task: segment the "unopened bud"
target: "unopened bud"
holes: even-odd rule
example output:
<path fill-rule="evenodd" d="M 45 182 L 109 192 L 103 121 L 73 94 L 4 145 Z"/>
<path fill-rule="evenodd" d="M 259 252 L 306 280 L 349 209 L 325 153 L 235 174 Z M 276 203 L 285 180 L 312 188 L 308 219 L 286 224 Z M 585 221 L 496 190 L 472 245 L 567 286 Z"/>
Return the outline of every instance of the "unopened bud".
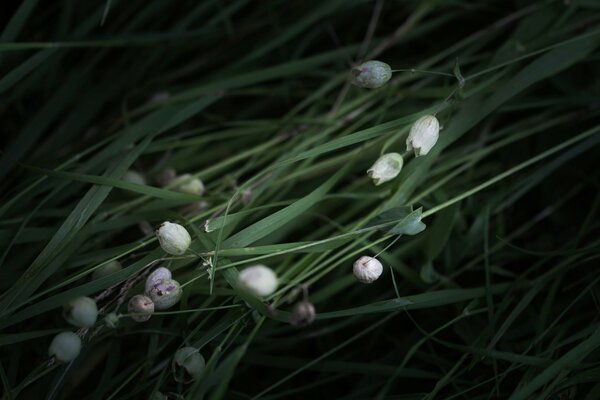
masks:
<path fill-rule="evenodd" d="M 189 247 L 191 242 L 191 237 L 185 228 L 179 224 L 173 223 L 167 221 L 160 225 L 156 232 L 159 243 L 163 250 L 169 254 L 174 255 L 183 255 Z"/>
<path fill-rule="evenodd" d="M 180 284 L 176 280 L 170 279 L 164 279 L 156 282 L 146 294 L 148 295 L 153 302 L 156 310 L 164 310 L 169 308 L 176 304 L 181 298 L 183 291 Z"/>
<path fill-rule="evenodd" d="M 363 256 L 354 263 L 353 267 L 353 271 L 355 276 L 359 282 L 364 283 L 371 283 L 379 278 L 383 271 L 383 266 L 376 258 L 368 256 Z"/>
<path fill-rule="evenodd" d="M 172 365 L 173 370 L 176 380 L 184 382 L 189 382 L 192 380 L 196 380 L 200 378 L 205 368 L 205 361 L 203 357 L 195 347 L 183 347 L 175 353 Z"/>
<path fill-rule="evenodd" d="M 239 281 L 241 286 L 256 296 L 261 297 L 269 296 L 270 294 L 274 293 L 278 286 L 278 280 L 276 275 L 273 270 L 263 265 L 254 265 L 256 266 L 247 267 L 239 273 Z"/>
<path fill-rule="evenodd" d="M 389 81 L 392 75 L 391 67 L 387 64 L 380 61 L 373 60 L 371 61 L 367 61 L 352 69 L 353 78 L 352 83 L 359 87 L 372 89 L 379 88 Z"/>
<path fill-rule="evenodd" d="M 302 301 L 297 303 L 294 307 L 290 316 L 290 322 L 292 325 L 302 327 L 311 324 L 314 320 L 316 314 L 314 305 L 307 301 Z"/>
<path fill-rule="evenodd" d="M 130 300 L 128 304 L 128 312 L 137 315 L 131 315 L 132 319 L 138 322 L 144 322 L 149 320 L 154 311 L 155 307 L 154 303 L 150 297 L 143 295 L 134 295 Z"/>
<path fill-rule="evenodd" d="M 94 300 L 88 297 L 78 297 L 63 306 L 63 314 L 68 323 L 78 327 L 87 328 L 92 327 L 95 323 L 98 315 L 98 311 L 96 303 Z"/>
<path fill-rule="evenodd" d="M 79 336 L 72 332 L 61 332 L 54 337 L 49 347 L 48 354 L 55 357 L 59 362 L 69 362 L 75 359 L 79 354 L 81 350 L 81 340 Z"/>
<path fill-rule="evenodd" d="M 205 189 L 203 182 L 200 179 L 196 178 L 189 174 L 185 174 L 175 179 L 176 190 L 180 192 L 195 195 L 201 195 L 204 193 Z"/>

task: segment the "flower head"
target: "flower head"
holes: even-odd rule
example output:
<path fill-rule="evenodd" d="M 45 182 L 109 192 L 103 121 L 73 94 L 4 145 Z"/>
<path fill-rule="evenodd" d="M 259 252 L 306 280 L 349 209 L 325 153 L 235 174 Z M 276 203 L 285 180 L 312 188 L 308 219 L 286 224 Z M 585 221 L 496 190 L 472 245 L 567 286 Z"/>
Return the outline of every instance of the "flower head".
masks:
<path fill-rule="evenodd" d="M 160 245 L 165 252 L 172 255 L 181 255 L 185 253 L 191 244 L 191 237 L 185 228 L 178 224 L 166 221 L 157 229 L 156 234 Z"/>
<path fill-rule="evenodd" d="M 371 283 L 379 278 L 383 271 L 383 266 L 376 258 L 368 256 L 363 256 L 354 263 L 353 267 L 353 271 L 355 276 L 359 282 L 364 283 Z"/>
<path fill-rule="evenodd" d="M 433 148 L 437 141 L 439 136 L 439 122 L 435 116 L 431 115 L 427 115 L 418 119 L 412 126 L 406 141 L 407 151 L 415 150 L 414 151 L 416 157 L 426 155 Z"/>
<path fill-rule="evenodd" d="M 270 295 L 278 288 L 278 280 L 276 275 L 273 270 L 263 265 L 254 265 L 256 266 L 247 267 L 239 273 L 239 281 L 241 286 L 256 296 L 263 297 Z"/>
<path fill-rule="evenodd" d="M 403 165 L 403 159 L 401 155 L 397 153 L 387 153 L 378 158 L 376 161 L 367 172 L 368 176 L 373 179 L 374 184 L 377 186 L 393 179 L 400 173 Z"/>

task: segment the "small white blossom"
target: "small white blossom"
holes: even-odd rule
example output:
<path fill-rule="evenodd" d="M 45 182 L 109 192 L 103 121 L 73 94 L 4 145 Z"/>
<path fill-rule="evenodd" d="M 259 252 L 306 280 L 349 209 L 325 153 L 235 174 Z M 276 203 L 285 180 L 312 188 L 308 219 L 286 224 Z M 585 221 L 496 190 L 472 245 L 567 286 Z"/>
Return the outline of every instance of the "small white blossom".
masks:
<path fill-rule="evenodd" d="M 436 117 L 432 115 L 426 115 L 417 120 L 412 126 L 406 141 L 407 151 L 415 150 L 414 151 L 416 157 L 426 155 L 433 148 L 437 141 L 439 136 L 439 123 Z"/>
<path fill-rule="evenodd" d="M 263 265 L 254 265 L 256 266 L 247 267 L 239 273 L 239 281 L 241 286 L 253 294 L 259 297 L 264 297 L 274 293 L 278 286 L 278 280 L 276 275 L 273 270 Z"/>
<path fill-rule="evenodd" d="M 69 362 L 75 359 L 79 354 L 81 350 L 81 340 L 79 336 L 71 332 L 61 332 L 54 337 L 49 347 L 48 354 L 55 357 L 59 362 Z"/>
<path fill-rule="evenodd" d="M 88 328 L 91 327 L 95 324 L 98 314 L 97 306 L 94 300 L 88 297 L 78 297 L 63 306 L 63 314 L 66 320 L 71 324 L 78 327 Z"/>
<path fill-rule="evenodd" d="M 355 276 L 359 282 L 364 283 L 371 283 L 379 278 L 383 271 L 383 266 L 376 258 L 368 256 L 363 256 L 354 263 L 353 267 L 353 271 Z"/>
<path fill-rule="evenodd" d="M 378 158 L 372 166 L 367 172 L 368 175 L 373 181 L 376 186 L 393 179 L 400 173 L 403 165 L 403 159 L 401 155 L 397 153 L 387 153 Z"/>

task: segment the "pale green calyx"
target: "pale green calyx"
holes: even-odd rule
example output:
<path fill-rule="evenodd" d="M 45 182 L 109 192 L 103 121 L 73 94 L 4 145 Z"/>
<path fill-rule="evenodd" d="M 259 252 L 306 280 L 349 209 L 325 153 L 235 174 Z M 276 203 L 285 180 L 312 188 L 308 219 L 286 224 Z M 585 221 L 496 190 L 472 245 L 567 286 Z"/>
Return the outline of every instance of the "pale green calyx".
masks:
<path fill-rule="evenodd" d="M 414 151 L 416 157 L 426 155 L 435 145 L 439 137 L 439 122 L 435 116 L 431 115 L 427 115 L 418 119 L 412 126 L 406 141 L 407 151 L 415 150 Z"/>
<path fill-rule="evenodd" d="M 254 265 L 256 266 L 247 267 L 239 273 L 239 284 L 245 289 L 256 296 L 263 297 L 270 295 L 275 292 L 278 286 L 278 280 L 275 272 L 271 269 L 263 265 Z"/>
<path fill-rule="evenodd" d="M 92 274 L 92 279 L 97 279 L 105 277 L 110 275 L 121 270 L 122 266 L 118 261 L 114 260 L 96 269 Z"/>
<path fill-rule="evenodd" d="M 380 61 L 372 60 L 363 63 L 353 68 L 352 71 L 353 77 L 352 84 L 359 87 L 372 89 L 379 88 L 389 81 L 392 75 L 391 67 L 387 64 Z"/>
<path fill-rule="evenodd" d="M 368 176 L 373 179 L 373 183 L 377 186 L 393 179 L 400 173 L 403 165 L 403 159 L 401 155 L 397 153 L 387 153 L 378 158 L 372 166 L 367 172 Z"/>
<path fill-rule="evenodd" d="M 155 307 L 153 300 L 149 297 L 145 295 L 134 295 L 130 300 L 128 304 L 128 312 L 135 315 L 131 315 L 131 318 L 137 322 L 144 322 L 149 320 L 154 311 Z"/>
<path fill-rule="evenodd" d="M 180 284 L 176 280 L 170 279 L 159 279 L 154 282 L 146 294 L 152 301 L 156 310 L 164 310 L 169 308 L 176 304 L 181 298 L 183 291 Z"/>
<path fill-rule="evenodd" d="M 178 224 L 166 221 L 157 229 L 156 234 L 160 245 L 163 250 L 169 254 L 174 255 L 183 255 L 189 247 L 191 242 L 191 238 L 187 230 L 182 226 Z"/>
<path fill-rule="evenodd" d="M 203 182 L 200 179 L 196 178 L 189 174 L 183 174 L 175 179 L 176 190 L 180 192 L 195 195 L 201 195 L 204 193 L 205 189 Z"/>
<path fill-rule="evenodd" d="M 174 356 L 172 366 L 176 379 L 186 382 L 190 382 L 189 376 L 192 380 L 196 380 L 200 378 L 205 368 L 205 361 L 203 357 L 195 347 L 184 347 L 176 351 Z"/>
<path fill-rule="evenodd" d="M 383 266 L 376 258 L 368 256 L 362 256 L 354 263 L 353 267 L 353 271 L 355 276 L 359 282 L 364 283 L 371 283 L 378 279 L 383 271 Z"/>
<path fill-rule="evenodd" d="M 59 362 L 69 362 L 75 359 L 79 354 L 81 350 L 81 340 L 79 336 L 72 332 L 61 332 L 54 337 L 49 347 L 48 354 L 55 357 Z"/>
<path fill-rule="evenodd" d="M 71 324 L 78 327 L 87 328 L 92 327 L 95 323 L 98 315 L 98 311 L 96 303 L 94 300 L 88 297 L 78 297 L 63 306 L 63 314 L 65 319 Z"/>

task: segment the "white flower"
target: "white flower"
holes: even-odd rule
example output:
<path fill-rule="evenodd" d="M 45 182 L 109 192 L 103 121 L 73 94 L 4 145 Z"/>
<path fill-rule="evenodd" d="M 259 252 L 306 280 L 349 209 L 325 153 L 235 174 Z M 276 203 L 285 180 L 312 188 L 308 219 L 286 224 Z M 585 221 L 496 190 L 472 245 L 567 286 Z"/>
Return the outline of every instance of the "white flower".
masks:
<path fill-rule="evenodd" d="M 376 186 L 393 179 L 400 173 L 403 165 L 403 159 L 401 155 L 397 153 L 387 153 L 378 158 L 372 166 L 367 172 L 368 176 L 373 179 L 373 181 Z"/>
<path fill-rule="evenodd" d="M 92 279 L 97 279 L 105 277 L 121 270 L 122 266 L 118 261 L 114 260 L 96 269 L 92 274 Z"/>
<path fill-rule="evenodd" d="M 185 228 L 179 224 L 173 223 L 167 221 L 160 225 L 160 226 L 156 232 L 157 237 L 160 245 L 164 251 L 172 255 L 183 255 L 189 247 L 191 242 L 191 237 Z"/>
<path fill-rule="evenodd" d="M 54 337 L 49 347 L 48 354 L 55 357 L 59 362 L 69 362 L 75 359 L 79 355 L 81 348 L 81 340 L 79 336 L 71 332 L 61 332 Z"/>
<path fill-rule="evenodd" d="M 91 327 L 95 324 L 98 314 L 97 306 L 94 300 L 88 297 L 78 297 L 64 305 L 63 315 L 67 321 L 74 326 L 87 328 Z"/>
<path fill-rule="evenodd" d="M 389 81 L 392 75 L 392 71 L 389 65 L 380 61 L 372 60 L 363 63 L 351 70 L 354 76 L 351 83 L 359 87 L 372 89 L 379 88 Z"/>
<path fill-rule="evenodd" d="M 433 148 L 437 141 L 439 136 L 439 123 L 436 117 L 432 115 L 426 115 L 417 120 L 412 126 L 406 141 L 407 151 L 415 150 L 414 151 L 416 157 L 426 155 Z"/>
<path fill-rule="evenodd" d="M 256 266 L 247 267 L 239 273 L 239 281 L 241 286 L 256 296 L 260 297 L 264 297 L 274 293 L 278 286 L 278 280 L 276 275 L 273 270 L 263 265 L 254 265 Z"/>
<path fill-rule="evenodd" d="M 354 263 L 353 267 L 353 271 L 355 276 L 359 282 L 364 283 L 371 283 L 379 278 L 383 271 L 383 266 L 376 258 L 368 256 L 363 256 Z"/>
<path fill-rule="evenodd" d="M 200 378 L 205 368 L 205 361 L 203 357 L 195 347 L 183 347 L 175 353 L 172 366 L 176 376 L 178 373 L 177 368 L 183 368 L 188 375 L 192 377 L 192 381 Z"/>
<path fill-rule="evenodd" d="M 144 322 L 149 320 L 155 308 L 154 302 L 147 296 L 138 294 L 131 298 L 128 304 L 128 312 L 134 314 L 139 314 L 137 315 L 132 315 L 131 318 L 138 322 Z"/>
<path fill-rule="evenodd" d="M 196 178 L 189 174 L 184 174 L 175 179 L 176 190 L 180 192 L 195 195 L 201 195 L 204 193 L 205 189 L 203 182 L 200 179 Z"/>

